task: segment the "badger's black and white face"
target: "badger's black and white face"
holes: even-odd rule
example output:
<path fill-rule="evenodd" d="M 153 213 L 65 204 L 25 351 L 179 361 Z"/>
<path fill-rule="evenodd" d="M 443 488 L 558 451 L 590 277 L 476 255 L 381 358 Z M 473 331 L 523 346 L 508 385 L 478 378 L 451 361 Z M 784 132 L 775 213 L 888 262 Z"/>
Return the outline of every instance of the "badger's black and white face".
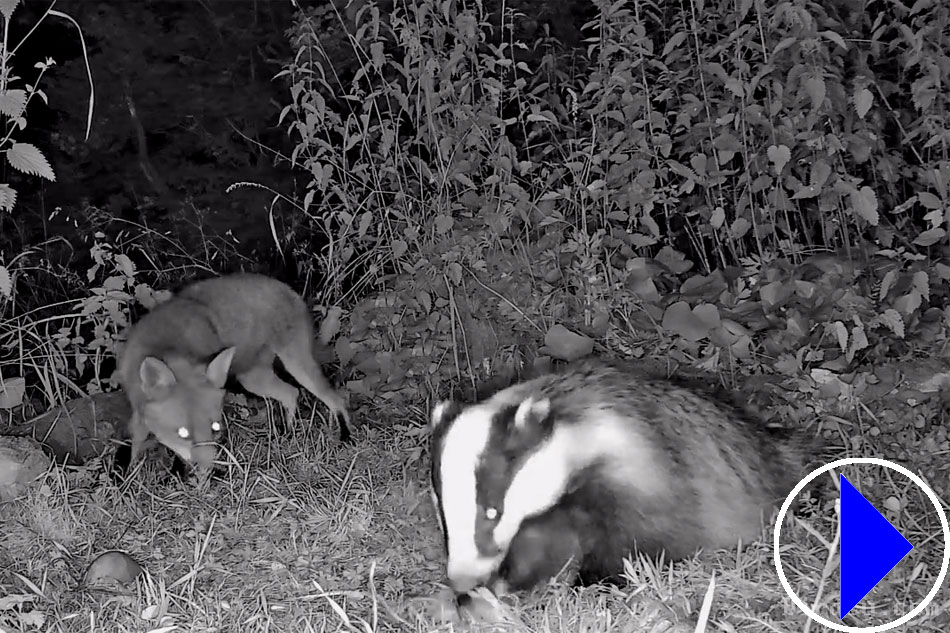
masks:
<path fill-rule="evenodd" d="M 519 401 L 507 390 L 480 404 L 465 406 L 452 402 L 442 402 L 433 409 L 431 420 L 431 474 L 434 498 L 447 548 L 447 577 L 453 591 L 466 592 L 487 582 L 503 561 L 509 546 L 524 520 L 554 506 L 562 496 L 577 466 L 579 456 L 587 451 L 578 449 L 580 426 L 556 424 L 549 399 L 528 397 Z"/>

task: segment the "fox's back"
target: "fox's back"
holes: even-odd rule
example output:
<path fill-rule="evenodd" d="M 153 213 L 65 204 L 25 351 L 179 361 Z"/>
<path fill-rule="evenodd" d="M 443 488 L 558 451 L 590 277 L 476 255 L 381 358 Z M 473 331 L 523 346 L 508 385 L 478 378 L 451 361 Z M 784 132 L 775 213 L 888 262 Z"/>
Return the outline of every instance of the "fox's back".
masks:
<path fill-rule="evenodd" d="M 119 362 L 119 376 L 125 386 L 138 381 L 138 368 L 146 355 L 160 358 L 179 357 L 195 362 L 202 362 L 226 347 L 236 347 L 231 366 L 232 373 L 240 373 L 254 365 L 266 350 L 279 346 L 295 333 L 306 332 L 307 338 L 312 339 L 312 321 L 306 304 L 290 287 L 274 279 L 256 274 L 241 273 L 200 281 L 187 286 L 169 300 L 157 306 L 143 317 L 130 329 L 127 341 Z"/>
<path fill-rule="evenodd" d="M 265 347 L 280 347 L 303 329 L 307 340 L 313 340 L 313 319 L 304 301 L 286 284 L 262 275 L 241 273 L 228 276 L 203 280 L 184 288 L 177 296 L 200 309 L 216 333 L 219 345 L 216 351 L 222 347 L 235 346 L 236 350 L 231 366 L 237 374 L 249 367 Z"/>

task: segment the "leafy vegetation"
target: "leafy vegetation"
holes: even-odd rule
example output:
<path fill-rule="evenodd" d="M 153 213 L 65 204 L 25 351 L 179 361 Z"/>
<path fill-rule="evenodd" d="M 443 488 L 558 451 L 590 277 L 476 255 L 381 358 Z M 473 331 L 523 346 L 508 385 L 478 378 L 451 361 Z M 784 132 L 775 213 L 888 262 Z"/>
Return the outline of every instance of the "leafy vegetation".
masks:
<path fill-rule="evenodd" d="M 899 461 L 923 476 L 943 499 L 950 498 L 946 412 L 950 201 L 950 4 L 933 0 L 899 3 L 843 1 L 617 3 L 397 1 L 296 5 L 287 53 L 273 85 L 286 90 L 272 119 L 248 89 L 227 104 L 255 139 L 281 141 L 260 131 L 276 121 L 292 146 L 275 150 L 277 170 L 244 171 L 256 155 L 220 129 L 188 137 L 216 158 L 156 191 L 132 221 L 107 204 L 70 203 L 85 258 L 58 262 L 45 241 L 4 237 L 0 265 L 0 371 L 8 398 L 16 384 L 28 410 L 52 407 L 78 392 L 109 389 L 108 370 L 122 331 L 136 312 L 154 305 L 157 291 L 196 276 L 251 266 L 261 251 L 240 245 L 208 211 L 210 192 L 224 188 L 273 196 L 257 231 L 273 241 L 297 284 L 322 309 L 343 306 L 348 318 L 335 347 L 340 373 L 367 429 L 358 449 L 325 448 L 316 433 L 303 432 L 262 452 L 252 429 L 241 429 L 229 497 L 148 481 L 131 490 L 97 478 L 95 464 L 72 472 L 52 471 L 43 495 L 25 502 L 38 519 L 7 518 L 5 566 L 18 576 L 0 581 L 18 599 L 0 604 L 0 625 L 15 630 L 79 630 L 87 598 L 64 597 L 63 551 L 82 556 L 105 544 L 135 549 L 153 574 L 138 596 L 103 605 L 94 617 L 131 629 L 130 612 L 159 627 L 280 630 L 434 628 L 433 616 L 404 597 L 434 594 L 440 553 L 424 489 L 424 413 L 434 398 L 475 393 L 484 381 L 518 374 L 533 363 L 595 351 L 637 358 L 671 372 L 700 373 L 741 394 L 766 417 L 820 437 L 837 456 L 876 456 Z M 529 604 L 527 628 L 541 630 L 661 630 L 671 621 L 693 621 L 713 569 L 717 579 L 713 618 L 726 630 L 798 630 L 810 626 L 777 584 L 767 542 L 749 550 L 657 570 L 638 562 L 627 592 L 598 589 L 574 598 L 558 587 Z M 929 512 L 926 498 L 889 496 L 882 484 L 878 504 L 919 548 L 907 571 L 852 614 L 855 627 L 893 621 L 929 591 L 941 563 L 939 527 L 912 518 Z M 146 32 L 177 32 L 197 60 L 212 45 L 144 4 L 129 15 L 103 5 L 85 27 L 101 35 L 118 30 L 122 61 L 94 79 L 127 90 L 143 63 L 142 36 L 113 26 L 128 19 Z M 791 582 L 831 620 L 835 525 L 815 517 L 790 527 Z M 7 78 L 0 110 L 13 136 L 32 88 L 16 90 Z M 165 95 L 155 134 L 170 135 L 194 100 Z M 162 165 L 197 162 L 179 146 L 158 144 L 146 173 L 162 174 Z M 917 630 L 947 630 L 945 590 L 914 624 Z M 131 180 L 135 165 L 116 173 L 88 152 L 76 163 L 83 172 Z M 92 142 L 100 151 L 126 142 L 107 124 Z M 181 60 L 167 56 L 155 71 L 158 77 L 179 77 Z M 215 22 L 221 33 L 234 33 L 240 20 L 229 14 Z M 868 470 L 865 488 L 875 490 L 889 475 Z M 106 102 L 107 120 L 120 120 L 123 104 Z M 233 73 L 209 92 L 243 86 Z M 24 217 L 6 206 L 5 226 Z M 175 220 L 153 229 L 149 217 Z M 288 173 L 303 180 L 292 192 Z M 253 584 L 243 570 L 261 570 Z M 21 169 L 23 153 L 7 159 Z"/>

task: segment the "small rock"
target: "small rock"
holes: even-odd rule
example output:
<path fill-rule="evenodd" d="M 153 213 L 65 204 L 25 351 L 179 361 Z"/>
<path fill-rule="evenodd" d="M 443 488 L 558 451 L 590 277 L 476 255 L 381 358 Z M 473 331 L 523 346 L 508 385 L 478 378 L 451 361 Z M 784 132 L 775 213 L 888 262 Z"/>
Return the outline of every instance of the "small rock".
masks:
<path fill-rule="evenodd" d="M 100 393 L 92 396 L 76 398 L 16 426 L 10 431 L 18 435 L 28 435 L 41 441 L 52 453 L 58 462 L 65 462 L 72 465 L 80 465 L 92 458 L 99 456 L 112 444 L 113 438 L 125 435 L 127 422 L 131 415 L 131 408 L 127 398 L 122 391 L 107 393 Z"/>
<path fill-rule="evenodd" d="M 116 550 L 111 550 L 100 555 L 91 562 L 84 575 L 83 582 L 86 587 L 111 588 L 117 583 L 121 585 L 131 585 L 145 571 L 140 565 L 126 553 Z"/>
<path fill-rule="evenodd" d="M 0 436 L 0 501 L 10 501 L 20 496 L 41 476 L 48 470 L 51 462 L 45 453 L 40 443 L 28 437 Z"/>

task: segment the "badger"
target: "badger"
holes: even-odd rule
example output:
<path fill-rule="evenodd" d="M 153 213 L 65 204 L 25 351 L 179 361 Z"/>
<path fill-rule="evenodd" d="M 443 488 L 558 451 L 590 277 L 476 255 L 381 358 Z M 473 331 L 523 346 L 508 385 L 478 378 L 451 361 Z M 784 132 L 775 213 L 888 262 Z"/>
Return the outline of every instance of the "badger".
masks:
<path fill-rule="evenodd" d="M 431 494 L 446 548 L 446 578 L 457 596 L 483 586 L 498 591 L 528 589 L 555 576 L 570 560 L 576 563 L 575 585 L 620 581 L 624 557 L 638 554 L 677 561 L 699 551 L 732 548 L 758 539 L 764 522 L 804 474 L 804 443 L 790 431 L 771 428 L 722 395 L 680 381 L 645 375 L 629 362 L 588 357 L 557 371 L 515 384 L 473 404 L 443 400 L 433 408 L 430 420 Z"/>

